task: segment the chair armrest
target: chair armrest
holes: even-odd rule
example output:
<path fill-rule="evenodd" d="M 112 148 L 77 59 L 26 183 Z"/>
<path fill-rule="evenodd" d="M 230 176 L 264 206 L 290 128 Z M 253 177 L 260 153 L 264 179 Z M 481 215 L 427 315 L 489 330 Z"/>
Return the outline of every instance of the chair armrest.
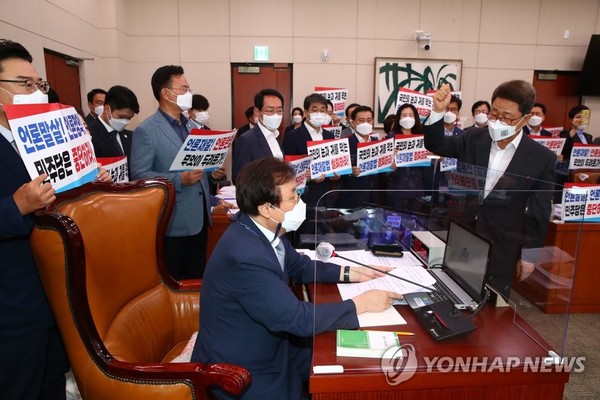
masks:
<path fill-rule="evenodd" d="M 192 362 L 188 363 L 157 363 L 139 364 L 122 362 L 114 359 L 107 365 L 108 372 L 120 378 L 135 380 L 187 380 L 191 382 L 196 392 L 203 398 L 207 388 L 211 386 L 216 386 L 233 395 L 240 395 L 250 384 L 252 379 L 250 374 L 247 369 L 235 365 L 223 363 L 211 364 L 205 364 Z"/>

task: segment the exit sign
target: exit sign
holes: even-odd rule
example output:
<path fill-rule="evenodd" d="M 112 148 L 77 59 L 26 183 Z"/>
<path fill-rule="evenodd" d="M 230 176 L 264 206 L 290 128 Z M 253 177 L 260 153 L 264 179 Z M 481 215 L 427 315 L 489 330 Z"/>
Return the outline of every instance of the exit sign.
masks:
<path fill-rule="evenodd" d="M 254 60 L 257 61 L 268 61 L 269 59 L 269 47 L 267 46 L 255 46 L 254 49 Z"/>

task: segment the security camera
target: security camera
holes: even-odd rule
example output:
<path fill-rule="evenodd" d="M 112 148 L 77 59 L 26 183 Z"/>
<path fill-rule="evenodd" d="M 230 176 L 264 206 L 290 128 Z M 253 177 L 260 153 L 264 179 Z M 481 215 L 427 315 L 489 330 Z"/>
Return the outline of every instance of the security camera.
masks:
<path fill-rule="evenodd" d="M 432 37 L 431 33 L 427 32 L 420 31 L 416 31 L 415 33 L 415 37 L 419 45 L 419 46 L 422 50 L 429 51 L 431 48 L 431 43 Z"/>

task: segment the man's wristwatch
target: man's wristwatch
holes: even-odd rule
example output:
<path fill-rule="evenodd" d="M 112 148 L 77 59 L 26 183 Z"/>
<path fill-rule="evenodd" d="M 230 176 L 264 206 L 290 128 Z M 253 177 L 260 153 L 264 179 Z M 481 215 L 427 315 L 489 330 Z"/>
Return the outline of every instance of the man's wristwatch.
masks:
<path fill-rule="evenodd" d="M 343 282 L 348 283 L 350 282 L 350 266 L 346 266 L 344 267 Z"/>

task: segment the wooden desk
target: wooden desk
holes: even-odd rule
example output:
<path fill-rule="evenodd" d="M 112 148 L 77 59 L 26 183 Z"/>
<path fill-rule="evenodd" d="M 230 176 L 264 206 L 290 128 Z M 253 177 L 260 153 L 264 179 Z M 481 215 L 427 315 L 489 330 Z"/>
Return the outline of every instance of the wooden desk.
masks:
<path fill-rule="evenodd" d="M 519 294 L 535 304 L 546 313 L 565 313 L 567 309 L 568 297 L 571 296 L 570 312 L 579 313 L 600 313 L 600 291 L 596 288 L 600 280 L 600 268 L 597 268 L 598 245 L 600 244 L 600 223 L 555 223 L 549 224 L 545 245 L 558 247 L 573 257 L 577 254 L 577 248 L 579 244 L 579 252 L 577 260 L 572 290 L 546 288 L 543 284 L 533 279 L 528 279 L 522 282 L 514 282 L 513 287 Z M 573 271 L 573 263 L 564 266 L 558 265 L 551 266 L 557 273 L 571 278 Z"/>
<path fill-rule="evenodd" d="M 476 372 L 458 372 L 442 373 L 436 370 L 427 373 L 425 358 L 442 357 L 478 357 L 481 361 L 485 356 L 489 359 L 487 370 L 494 357 L 500 356 L 505 361 L 510 357 L 544 357 L 548 354 L 513 322 L 514 312 L 508 308 L 493 308 L 488 304 L 474 319 L 477 329 L 467 336 L 436 343 L 416 320 L 411 310 L 401 305 L 398 309 L 409 325 L 386 327 L 380 329 L 412 331 L 418 335 L 400 337 L 401 343 L 412 343 L 416 349 L 419 368 L 412 378 L 395 386 L 389 385 L 380 367 L 380 359 L 335 357 L 335 332 L 328 332 L 318 335 L 314 342 L 313 365 L 343 365 L 345 373 L 340 374 L 316 375 L 311 373 L 309 385 L 313 400 L 336 399 L 408 399 L 413 400 L 482 399 L 525 399 L 562 400 L 564 387 L 569 378 L 568 372 L 525 372 L 522 366 L 510 368 L 510 372 L 498 372 L 503 366 L 497 366 L 493 372 L 481 372 L 483 367 L 475 368 Z M 310 295 L 316 297 L 316 303 L 341 301 L 335 284 L 318 285 L 316 295 L 314 284 L 310 288 Z M 545 341 L 521 319 L 520 324 L 537 340 L 549 348 Z"/>
<path fill-rule="evenodd" d="M 231 222 L 232 214 L 212 214 L 212 225 L 210 228 L 209 226 L 207 242 L 206 258 L 207 262 L 211 254 L 219 239 Z"/>

